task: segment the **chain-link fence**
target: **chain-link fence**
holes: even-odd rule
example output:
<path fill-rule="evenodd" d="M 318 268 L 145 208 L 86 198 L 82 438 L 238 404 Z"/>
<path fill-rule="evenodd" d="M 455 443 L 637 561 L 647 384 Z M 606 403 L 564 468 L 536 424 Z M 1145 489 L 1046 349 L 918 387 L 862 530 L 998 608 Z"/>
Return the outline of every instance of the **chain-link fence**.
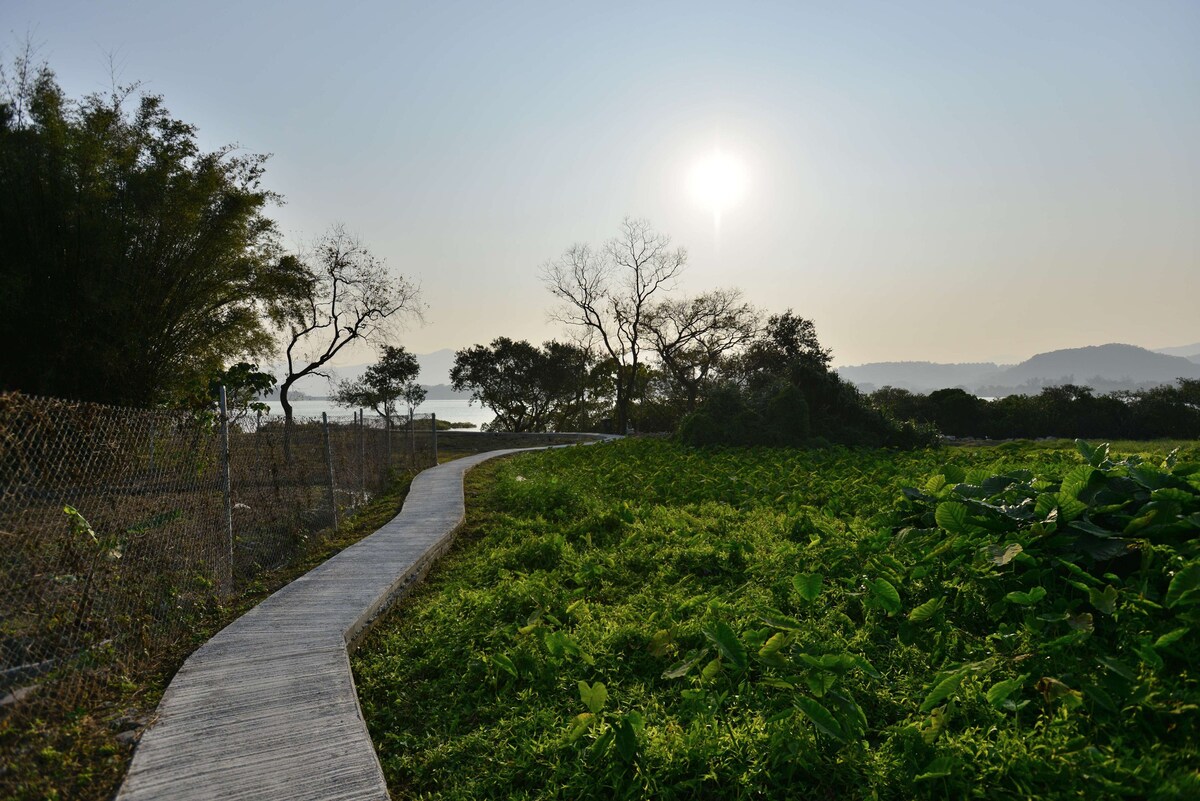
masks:
<path fill-rule="evenodd" d="M 0 727 L 29 710 L 85 711 L 98 690 L 137 676 L 190 631 L 205 610 L 247 587 L 260 573 L 286 564 L 336 527 L 339 516 L 383 489 L 396 469 L 421 469 L 437 463 L 436 421 L 425 415 L 388 425 L 356 415 L 354 422 L 280 421 L 249 417 L 227 423 L 219 411 L 201 415 L 131 409 L 0 394 Z"/>

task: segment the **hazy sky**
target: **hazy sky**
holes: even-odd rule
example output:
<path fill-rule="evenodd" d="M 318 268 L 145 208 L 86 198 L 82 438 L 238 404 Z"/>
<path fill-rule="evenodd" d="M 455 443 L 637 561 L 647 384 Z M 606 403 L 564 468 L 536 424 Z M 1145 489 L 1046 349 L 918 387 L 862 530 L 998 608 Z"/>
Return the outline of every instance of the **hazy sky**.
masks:
<path fill-rule="evenodd" d="M 402 341 L 415 352 L 462 347 L 503 335 L 540 341 L 560 332 L 545 316 L 552 300 L 537 279 L 538 267 L 575 242 L 599 243 L 616 232 L 624 215 L 645 217 L 691 254 L 680 292 L 737 285 L 760 307 L 810 316 L 839 364 L 898 359 L 1015 361 L 1045 350 L 1115 341 L 1157 347 L 1200 342 L 1200 2 L 699 3 L 441 2 L 71 2 L 3 0 L 0 10 L 8 57 L 29 34 L 74 97 L 110 85 L 110 54 L 121 82 L 140 80 L 179 117 L 198 126 L 205 147 L 237 142 L 250 152 L 271 153 L 266 182 L 287 200 L 274 214 L 290 243 L 310 239 L 335 221 L 344 222 L 399 271 L 420 280 L 430 307 L 427 326 L 409 330 Z M 714 229 L 713 213 L 688 195 L 688 172 L 716 146 L 745 166 L 745 197 Z"/>

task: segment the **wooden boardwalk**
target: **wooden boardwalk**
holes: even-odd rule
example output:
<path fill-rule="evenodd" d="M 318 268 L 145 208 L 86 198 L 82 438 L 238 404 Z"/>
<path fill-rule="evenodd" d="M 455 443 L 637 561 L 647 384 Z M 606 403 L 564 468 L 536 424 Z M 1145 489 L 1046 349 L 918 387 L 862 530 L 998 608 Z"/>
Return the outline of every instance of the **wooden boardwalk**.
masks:
<path fill-rule="evenodd" d="M 467 470 L 486 459 L 524 449 L 485 452 L 429 469 L 415 478 L 400 514 L 382 528 L 269 597 L 194 653 L 175 676 L 159 704 L 157 721 L 142 737 L 117 800 L 124 801 L 214 799 L 387 800 L 389 795 L 377 757 L 360 712 L 346 648 L 375 616 L 419 578 L 449 545 L 464 516 L 462 477 Z"/>

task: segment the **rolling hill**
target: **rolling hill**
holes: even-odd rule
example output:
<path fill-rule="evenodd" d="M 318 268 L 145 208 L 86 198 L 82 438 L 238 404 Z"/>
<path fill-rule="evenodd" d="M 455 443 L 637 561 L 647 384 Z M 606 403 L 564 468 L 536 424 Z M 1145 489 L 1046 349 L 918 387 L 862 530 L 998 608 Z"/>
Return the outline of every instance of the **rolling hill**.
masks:
<path fill-rule="evenodd" d="M 1134 389 L 1175 382 L 1179 378 L 1200 379 L 1200 352 L 1190 358 L 1125 344 L 1114 344 L 1057 350 L 1038 354 L 1018 364 L 1009 366 L 980 363 L 884 362 L 837 368 L 839 374 L 865 391 L 891 386 L 923 393 L 947 387 L 960 387 L 982 395 L 995 396 L 1024 392 L 1038 392 L 1041 387 L 1067 383 L 1090 386 L 1100 393 L 1120 389 Z M 1176 350 L 1185 353 L 1193 346 L 1185 346 Z"/>

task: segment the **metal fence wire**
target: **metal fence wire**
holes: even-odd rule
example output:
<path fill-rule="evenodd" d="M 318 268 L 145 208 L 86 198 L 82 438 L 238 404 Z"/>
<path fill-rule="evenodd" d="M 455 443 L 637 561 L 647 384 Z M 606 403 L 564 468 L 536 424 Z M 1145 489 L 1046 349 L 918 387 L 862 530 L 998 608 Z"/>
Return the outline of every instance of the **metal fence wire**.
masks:
<path fill-rule="evenodd" d="M 241 591 L 263 573 L 284 566 L 335 528 L 341 514 L 366 502 L 386 485 L 395 470 L 420 470 L 437 463 L 435 418 L 425 415 L 387 423 L 357 413 L 353 422 L 298 420 L 288 427 L 280 420 L 245 416 L 232 420 L 218 410 L 203 414 L 121 408 L 0 393 L 0 729 L 22 715 L 83 710 L 108 687 L 138 676 L 190 631 L 199 614 Z"/>

